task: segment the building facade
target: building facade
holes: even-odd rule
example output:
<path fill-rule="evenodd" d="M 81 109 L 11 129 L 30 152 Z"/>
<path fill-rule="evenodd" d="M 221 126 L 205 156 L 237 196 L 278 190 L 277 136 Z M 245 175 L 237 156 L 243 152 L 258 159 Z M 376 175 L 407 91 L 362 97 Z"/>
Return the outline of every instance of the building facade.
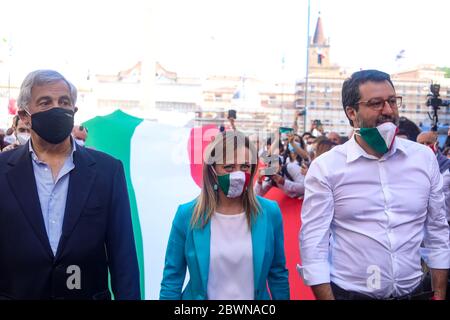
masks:
<path fill-rule="evenodd" d="M 343 82 L 352 73 L 332 63 L 330 40 L 326 38 L 321 17 L 317 20 L 315 31 L 309 42 L 308 55 L 308 76 L 298 81 L 287 82 L 283 80 L 265 81 L 251 76 L 214 74 L 203 77 L 181 75 L 164 67 L 156 62 L 154 68 L 154 79 L 149 89 L 152 93 L 152 107 L 144 106 L 142 98 L 150 81 L 144 83 L 142 79 L 153 79 L 152 73 L 144 75 L 143 65 L 140 61 L 127 70 L 120 71 L 116 74 L 90 76 L 77 84 L 79 96 L 78 101 L 78 123 L 100 114 L 106 114 L 119 108 L 134 115 L 159 122 L 162 113 L 168 118 L 175 113 L 189 126 L 212 124 L 219 126 L 228 124 L 228 110 L 232 109 L 237 111 L 236 127 L 247 132 L 273 131 L 282 126 L 292 127 L 296 114 L 300 114 L 298 125 L 300 131 L 310 131 L 312 120 L 321 120 L 326 132 L 334 131 L 344 136 L 350 132 L 351 128 L 342 107 L 341 90 Z M 450 79 L 445 77 L 445 72 L 432 65 L 423 65 L 416 68 L 392 75 L 392 79 L 399 95 L 403 96 L 403 106 L 400 110 L 400 115 L 408 118 L 417 124 L 429 124 L 428 114 L 431 110 L 426 104 L 429 87 L 432 82 L 441 84 L 441 99 L 450 99 Z M 0 116 L 4 121 L 7 113 L 6 109 L 17 96 L 19 89 L 17 84 L 9 84 L 3 79 L 0 83 L 0 112 Z M 444 107 L 439 110 L 439 119 L 441 124 L 450 124 L 449 107 Z M 5 127 L 5 120 L 0 126 Z"/>
<path fill-rule="evenodd" d="M 320 119 L 326 132 L 334 131 L 343 136 L 352 131 L 343 109 L 341 91 L 343 83 L 352 73 L 331 63 L 330 56 L 331 47 L 329 40 L 325 38 L 322 21 L 319 16 L 316 26 L 314 35 L 310 41 L 308 52 L 308 78 L 296 82 L 296 98 L 295 105 L 303 115 L 299 127 L 303 130 L 308 131 L 313 120 Z M 430 122 L 428 115 L 432 108 L 426 106 L 427 96 L 430 92 L 429 88 L 431 83 L 440 83 L 441 87 L 440 93 L 442 99 L 450 99 L 450 79 L 445 77 L 445 72 L 432 65 L 422 65 L 414 69 L 391 75 L 397 94 L 403 96 L 403 106 L 399 111 L 400 116 L 406 117 L 418 125 Z M 439 112 L 439 122 L 443 125 L 448 125 L 450 121 L 450 112 L 448 107 L 443 107 Z"/>

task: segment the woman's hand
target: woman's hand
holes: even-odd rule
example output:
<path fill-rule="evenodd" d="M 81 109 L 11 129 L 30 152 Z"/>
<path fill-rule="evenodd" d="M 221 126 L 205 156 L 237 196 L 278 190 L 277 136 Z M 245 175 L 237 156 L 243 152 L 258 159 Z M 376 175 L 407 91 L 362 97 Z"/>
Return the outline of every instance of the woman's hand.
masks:
<path fill-rule="evenodd" d="M 293 144 L 291 143 L 293 142 L 295 137 L 294 134 L 290 133 L 287 135 L 288 144 L 289 143 Z"/>

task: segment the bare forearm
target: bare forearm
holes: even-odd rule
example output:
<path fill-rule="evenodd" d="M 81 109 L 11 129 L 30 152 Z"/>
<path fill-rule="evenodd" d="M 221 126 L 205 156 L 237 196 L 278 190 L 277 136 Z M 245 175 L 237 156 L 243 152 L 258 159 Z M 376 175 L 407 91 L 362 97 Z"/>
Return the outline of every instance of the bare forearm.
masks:
<path fill-rule="evenodd" d="M 446 295 L 446 291 L 448 280 L 448 269 L 434 269 L 430 268 L 432 280 L 432 286 L 434 293 L 435 297 L 442 299 L 445 299 Z"/>
<path fill-rule="evenodd" d="M 296 117 L 294 121 L 293 126 L 292 126 L 294 130 L 294 133 L 297 133 L 298 131 L 298 122 L 297 124 L 298 120 L 298 117 Z"/>
<path fill-rule="evenodd" d="M 311 288 L 317 300 L 335 300 L 331 287 L 332 286 L 328 283 L 324 283 L 319 285 L 311 286 Z"/>
<path fill-rule="evenodd" d="M 280 141 L 279 138 L 275 138 L 274 142 L 271 144 L 270 149 L 269 151 L 270 155 L 279 155 L 279 145 Z"/>
<path fill-rule="evenodd" d="M 303 149 L 298 147 L 299 146 L 294 145 L 295 152 L 299 155 L 304 159 L 308 159 L 309 158 L 308 153 L 308 152 Z"/>

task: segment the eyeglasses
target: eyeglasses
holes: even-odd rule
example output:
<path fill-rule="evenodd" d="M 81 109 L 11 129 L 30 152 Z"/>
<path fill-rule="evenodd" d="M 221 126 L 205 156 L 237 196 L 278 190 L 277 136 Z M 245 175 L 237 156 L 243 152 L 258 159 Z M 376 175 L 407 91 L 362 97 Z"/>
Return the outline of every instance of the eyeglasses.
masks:
<path fill-rule="evenodd" d="M 362 103 L 367 105 L 366 106 L 372 109 L 377 111 L 382 110 L 386 102 L 388 102 L 389 106 L 394 109 L 400 108 L 402 105 L 402 97 L 400 96 L 397 96 L 393 97 L 389 97 L 388 99 L 374 98 L 367 101 L 361 101 L 355 104 L 358 105 Z"/>
<path fill-rule="evenodd" d="M 235 166 L 234 164 L 227 164 L 223 166 L 223 169 L 228 172 L 232 172 Z M 239 165 L 238 165 L 241 171 L 246 171 L 250 169 L 251 168 L 250 164 L 241 164 Z"/>

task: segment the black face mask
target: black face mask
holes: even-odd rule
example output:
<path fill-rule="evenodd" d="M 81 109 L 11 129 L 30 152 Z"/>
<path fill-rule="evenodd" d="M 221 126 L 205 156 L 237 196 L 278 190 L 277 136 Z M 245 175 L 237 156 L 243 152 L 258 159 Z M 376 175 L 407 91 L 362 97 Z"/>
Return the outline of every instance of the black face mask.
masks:
<path fill-rule="evenodd" d="M 48 142 L 52 144 L 58 144 L 65 140 L 70 134 L 73 128 L 74 124 L 74 112 L 75 111 L 61 108 L 53 108 L 46 111 L 36 113 L 31 116 L 32 122 L 32 129 L 43 139 Z"/>

